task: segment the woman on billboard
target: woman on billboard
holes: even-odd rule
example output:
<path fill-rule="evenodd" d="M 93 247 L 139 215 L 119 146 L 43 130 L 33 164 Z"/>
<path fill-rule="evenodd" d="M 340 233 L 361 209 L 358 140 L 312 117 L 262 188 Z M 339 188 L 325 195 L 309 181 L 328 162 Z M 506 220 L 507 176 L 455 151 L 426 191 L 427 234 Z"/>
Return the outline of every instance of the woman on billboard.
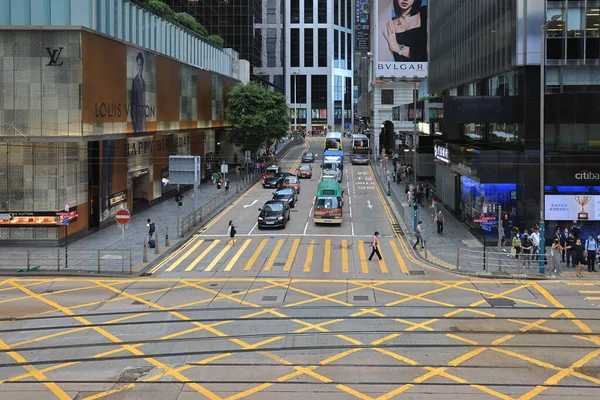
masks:
<path fill-rule="evenodd" d="M 426 0 L 391 0 L 391 4 L 389 8 L 384 8 L 384 13 L 379 13 L 380 19 L 380 24 L 384 27 L 382 34 L 386 42 L 394 62 L 427 62 L 427 13 Z M 380 59 L 384 60 L 388 54 L 384 55 L 384 49 L 380 49 Z M 390 16 L 388 21 L 386 14 Z"/>

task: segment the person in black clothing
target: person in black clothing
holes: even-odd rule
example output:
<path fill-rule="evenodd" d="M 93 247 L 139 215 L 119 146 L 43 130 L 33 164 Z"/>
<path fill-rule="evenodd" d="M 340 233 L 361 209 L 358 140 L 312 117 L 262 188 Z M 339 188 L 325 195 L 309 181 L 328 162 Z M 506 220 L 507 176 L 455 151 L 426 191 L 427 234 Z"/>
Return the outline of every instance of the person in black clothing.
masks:
<path fill-rule="evenodd" d="M 527 231 L 528 230 L 525 230 L 523 239 L 522 240 L 522 251 L 524 263 L 523 262 L 524 266 L 529 267 L 530 265 L 531 257 L 531 253 L 533 244 L 531 240 Z"/>
<path fill-rule="evenodd" d="M 580 228 L 578 225 L 577 221 L 575 220 L 571 226 L 571 232 L 576 240 L 580 238 Z"/>
<path fill-rule="evenodd" d="M 583 266 L 585 264 L 584 249 L 584 245 L 582 244 L 580 239 L 577 239 L 572 249 L 573 253 L 573 261 L 576 271 L 577 277 L 582 278 Z"/>
<path fill-rule="evenodd" d="M 566 244 L 569 237 L 568 229 L 565 228 L 561 235 L 559 239 L 561 247 L 564 249 L 566 249 Z M 563 250 L 562 253 L 562 259 L 561 257 L 562 262 L 565 262 L 566 250 Z"/>
<path fill-rule="evenodd" d="M 571 262 L 573 263 L 573 267 L 575 267 L 575 263 L 573 250 L 576 240 L 573 235 L 573 233 L 571 233 L 566 241 L 566 258 L 567 268 L 569 268 L 571 264 Z"/>

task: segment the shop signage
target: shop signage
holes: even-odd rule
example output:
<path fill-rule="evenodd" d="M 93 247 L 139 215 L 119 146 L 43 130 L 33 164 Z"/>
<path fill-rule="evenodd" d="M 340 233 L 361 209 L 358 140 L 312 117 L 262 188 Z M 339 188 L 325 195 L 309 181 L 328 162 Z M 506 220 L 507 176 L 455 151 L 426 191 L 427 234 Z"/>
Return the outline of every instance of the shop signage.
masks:
<path fill-rule="evenodd" d="M 439 145 L 434 145 L 434 158 L 444 162 L 446 163 L 450 163 L 450 159 L 448 147 Z"/>
<path fill-rule="evenodd" d="M 580 180 L 600 180 L 600 173 L 595 173 L 590 171 L 584 170 L 580 171 L 575 174 L 575 179 Z"/>
<path fill-rule="evenodd" d="M 59 64 L 59 60 L 62 50 L 65 48 L 61 47 L 57 48 L 59 49 L 51 49 L 50 47 L 46 47 L 46 50 L 50 58 L 48 64 L 45 65 L 48 66 L 61 66 L 65 63 L 61 60 Z"/>
<path fill-rule="evenodd" d="M 133 155 L 153 153 L 153 151 L 172 150 L 179 148 L 189 147 L 191 145 L 195 145 L 201 142 L 201 135 L 193 135 L 189 136 L 176 138 L 165 138 L 153 140 L 143 140 L 135 141 L 131 140 L 125 144 L 125 150 L 128 155 Z"/>
<path fill-rule="evenodd" d="M 51 226 L 62 225 L 66 219 L 71 222 L 76 220 L 78 216 L 78 212 L 72 210 L 68 212 L 38 211 L 36 212 L 12 212 L 0 213 L 0 226 L 11 227 L 36 226 Z"/>
<path fill-rule="evenodd" d="M 95 118 L 112 117 L 120 117 L 123 115 L 123 111 L 125 111 L 125 115 L 131 115 L 131 108 L 125 104 L 115 103 L 109 103 L 102 102 L 94 104 L 95 112 Z M 144 113 L 147 118 L 155 117 L 156 113 L 156 109 L 155 106 L 145 105 L 144 109 Z"/>
<path fill-rule="evenodd" d="M 110 207 L 126 202 L 128 197 L 128 193 L 127 190 L 125 190 L 120 192 L 112 194 L 109 197 L 109 203 Z"/>
<path fill-rule="evenodd" d="M 545 195 L 545 219 L 553 221 L 591 220 L 600 220 L 600 196 L 596 195 Z"/>

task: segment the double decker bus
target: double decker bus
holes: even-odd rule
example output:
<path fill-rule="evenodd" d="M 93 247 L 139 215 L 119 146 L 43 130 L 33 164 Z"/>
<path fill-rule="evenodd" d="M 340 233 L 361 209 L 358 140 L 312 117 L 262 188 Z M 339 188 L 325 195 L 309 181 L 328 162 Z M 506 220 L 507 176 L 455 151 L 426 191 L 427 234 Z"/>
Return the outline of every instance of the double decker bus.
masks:
<path fill-rule="evenodd" d="M 330 132 L 326 134 L 324 145 L 324 150 L 342 150 L 342 133 L 340 132 Z"/>
<path fill-rule="evenodd" d="M 352 151 L 351 160 L 352 164 L 358 164 L 369 165 L 369 139 L 366 135 L 360 134 L 353 134 L 352 137 Z"/>

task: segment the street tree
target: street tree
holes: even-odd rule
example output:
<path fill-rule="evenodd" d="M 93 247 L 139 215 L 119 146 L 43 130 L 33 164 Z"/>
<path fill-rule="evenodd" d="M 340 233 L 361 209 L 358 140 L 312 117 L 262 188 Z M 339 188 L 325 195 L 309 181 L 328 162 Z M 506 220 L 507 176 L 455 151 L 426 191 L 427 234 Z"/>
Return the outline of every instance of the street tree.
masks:
<path fill-rule="evenodd" d="M 228 141 L 245 150 L 255 152 L 261 149 L 267 150 L 277 141 L 285 137 L 288 133 L 290 128 L 289 115 L 289 109 L 285 97 L 281 93 L 267 89 L 254 82 L 246 85 L 239 83 L 228 94 L 228 103 L 226 111 L 226 116 L 232 127 L 228 134 Z"/>

